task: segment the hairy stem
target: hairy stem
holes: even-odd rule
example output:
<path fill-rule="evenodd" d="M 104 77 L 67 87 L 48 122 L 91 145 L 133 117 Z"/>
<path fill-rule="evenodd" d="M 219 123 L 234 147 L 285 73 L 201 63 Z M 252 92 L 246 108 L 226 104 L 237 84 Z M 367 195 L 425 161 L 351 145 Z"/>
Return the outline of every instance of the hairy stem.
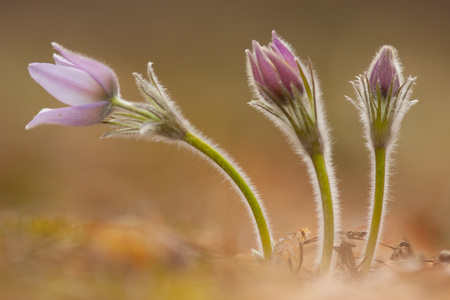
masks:
<path fill-rule="evenodd" d="M 149 119 L 154 119 L 155 117 L 152 113 L 145 109 L 137 107 L 131 103 L 127 101 L 120 98 L 115 97 L 110 99 L 111 105 L 116 106 L 124 109 L 142 116 Z"/>
<path fill-rule="evenodd" d="M 254 218 L 259 234 L 259 236 L 265 259 L 269 260 L 272 253 L 272 248 L 271 239 L 267 223 L 260 205 L 257 199 L 248 185 L 243 178 L 233 166 L 230 162 L 229 162 L 216 150 L 197 136 L 191 132 L 187 132 L 184 139 L 186 142 L 204 154 L 217 164 L 232 180 L 235 183 L 246 199 Z"/>
<path fill-rule="evenodd" d="M 204 154 L 217 164 L 232 180 L 243 194 L 247 201 L 255 220 L 259 235 L 265 259 L 269 260 L 272 253 L 272 248 L 271 239 L 267 223 L 260 205 L 256 197 L 253 193 L 249 186 L 231 163 L 226 160 L 220 153 L 200 138 L 191 132 L 188 131 L 184 136 L 184 141 Z M 113 105 L 117 106 L 129 111 L 150 119 L 154 119 L 155 117 L 152 113 L 146 110 L 135 106 L 127 101 L 118 98 L 111 99 L 112 106 Z"/>
<path fill-rule="evenodd" d="M 323 241 L 322 256 L 320 264 L 320 273 L 327 273 L 330 267 L 333 250 L 334 236 L 334 217 L 333 202 L 330 182 L 327 170 L 323 153 L 319 152 L 315 152 L 311 157 L 317 178 L 319 186 L 322 204 L 323 220 Z"/>
<path fill-rule="evenodd" d="M 366 247 L 364 256 L 364 260 L 361 267 L 361 271 L 366 271 L 370 269 L 374 256 L 376 248 L 383 216 L 383 203 L 385 196 L 386 163 L 386 148 L 382 147 L 375 147 L 375 174 L 373 207 L 369 235 Z"/>

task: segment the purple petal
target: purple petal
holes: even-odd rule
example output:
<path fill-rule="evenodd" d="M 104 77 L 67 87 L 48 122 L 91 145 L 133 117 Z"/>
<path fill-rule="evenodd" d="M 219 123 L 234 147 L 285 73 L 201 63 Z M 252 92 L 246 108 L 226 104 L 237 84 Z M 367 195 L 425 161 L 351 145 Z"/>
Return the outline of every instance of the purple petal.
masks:
<path fill-rule="evenodd" d="M 284 58 L 291 67 L 295 69 L 297 68 L 297 63 L 294 55 L 293 52 L 287 44 L 278 37 L 275 31 L 273 31 L 272 34 L 273 40 L 270 46 L 277 53 Z"/>
<path fill-rule="evenodd" d="M 264 82 L 264 86 L 274 94 L 277 96 L 281 96 L 282 94 L 280 83 L 280 79 L 276 69 L 272 62 L 271 62 L 263 52 L 261 47 L 258 43 L 254 41 L 253 43 L 253 47 L 255 55 L 257 65 L 260 71 L 262 81 Z"/>
<path fill-rule="evenodd" d="M 382 48 L 376 56 L 369 71 L 370 76 L 369 80 L 371 85 L 372 93 L 377 96 L 377 83 L 382 97 L 386 97 L 389 93 L 391 87 L 391 83 L 393 82 L 392 91 L 395 96 L 398 91 L 400 84 L 400 78 L 399 70 L 397 66 L 398 62 L 397 54 L 395 48 L 388 46 L 383 46 Z"/>
<path fill-rule="evenodd" d="M 31 77 L 45 89 L 49 93 L 60 101 L 71 106 L 84 104 L 107 100 L 108 96 L 93 78 L 87 73 L 82 70 L 76 68 L 50 64 L 46 63 L 31 63 L 28 68 Z"/>
<path fill-rule="evenodd" d="M 263 83 L 257 66 L 254 58 L 252 54 L 249 50 L 246 50 L 246 52 L 248 59 L 250 70 L 252 74 L 252 77 L 255 82 L 260 84 L 262 85 Z"/>
<path fill-rule="evenodd" d="M 27 124 L 26 129 L 31 129 L 40 125 L 47 124 L 55 124 L 71 126 L 86 126 L 101 123 L 108 114 L 110 110 L 109 103 L 107 102 L 99 102 L 79 106 L 67 107 L 55 109 L 43 109 L 35 116 L 31 122 Z"/>
<path fill-rule="evenodd" d="M 287 90 L 291 91 L 291 84 L 294 84 L 298 88 L 300 92 L 303 92 L 304 90 L 303 84 L 301 82 L 301 76 L 297 69 L 293 69 L 287 62 L 273 52 L 269 51 L 264 52 L 271 61 L 275 67 L 283 84 Z"/>
<path fill-rule="evenodd" d="M 104 64 L 98 61 L 77 53 L 71 51 L 67 49 L 56 43 L 52 43 L 52 45 L 63 57 L 76 66 L 81 69 L 88 73 L 103 89 L 109 97 L 116 97 L 119 93 L 119 86 L 117 78 L 113 70 Z"/>
<path fill-rule="evenodd" d="M 56 65 L 64 66 L 69 67 L 75 67 L 76 69 L 76 66 L 67 60 L 63 57 L 57 54 L 54 54 L 53 57 Z"/>

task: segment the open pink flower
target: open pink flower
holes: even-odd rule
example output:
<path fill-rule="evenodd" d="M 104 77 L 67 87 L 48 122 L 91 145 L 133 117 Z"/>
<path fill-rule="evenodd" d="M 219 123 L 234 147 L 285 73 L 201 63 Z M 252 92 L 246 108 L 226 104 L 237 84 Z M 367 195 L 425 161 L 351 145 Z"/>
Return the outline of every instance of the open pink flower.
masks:
<path fill-rule="evenodd" d="M 31 77 L 45 89 L 49 93 L 63 103 L 69 105 L 68 107 L 53 109 L 43 109 L 35 116 L 31 122 L 27 124 L 26 129 L 30 129 L 43 124 L 56 124 L 72 126 L 84 126 L 96 124 L 102 122 L 111 110 L 110 99 L 119 97 L 119 87 L 117 78 L 113 70 L 104 64 L 98 61 L 80 54 L 71 51 L 56 43 L 51 44 L 60 54 L 54 54 L 55 64 L 45 63 L 33 63 L 28 66 Z"/>

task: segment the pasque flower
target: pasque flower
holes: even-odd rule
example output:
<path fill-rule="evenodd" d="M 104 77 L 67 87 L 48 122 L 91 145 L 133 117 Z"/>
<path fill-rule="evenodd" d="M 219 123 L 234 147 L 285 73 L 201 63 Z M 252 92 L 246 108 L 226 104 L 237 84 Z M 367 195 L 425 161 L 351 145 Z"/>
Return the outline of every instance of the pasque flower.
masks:
<path fill-rule="evenodd" d="M 251 105 L 261 111 L 275 123 L 286 135 L 296 151 L 300 155 L 307 165 L 316 196 L 317 211 L 319 212 L 319 239 L 322 243 L 320 270 L 326 274 L 330 266 L 333 249 L 334 234 L 337 229 L 336 215 L 337 211 L 337 192 L 335 188 L 334 172 L 331 163 L 330 145 L 327 127 L 321 101 L 320 93 L 311 63 L 304 64 L 295 54 L 290 45 L 280 38 L 273 31 L 272 42 L 267 46 L 262 46 L 254 40 L 252 51 L 247 50 L 247 70 L 249 77 L 249 83 L 252 88 L 257 99 L 250 102 Z"/>
<path fill-rule="evenodd" d="M 167 94 L 165 89 L 160 83 L 149 62 L 148 69 L 148 80 L 139 74 L 134 74 L 139 89 L 147 102 L 142 103 L 129 102 L 120 97 L 118 81 L 114 72 L 107 66 L 97 61 L 66 49 L 55 43 L 51 44 L 60 53 L 54 55 L 55 64 L 41 63 L 34 63 L 29 65 L 29 71 L 34 80 L 58 100 L 70 106 L 54 109 L 44 109 L 26 126 L 27 130 L 42 124 L 59 124 L 73 126 L 82 126 L 102 123 L 113 125 L 116 129 L 102 136 L 122 136 L 133 135 L 137 137 L 147 137 L 153 140 L 160 140 L 177 143 L 202 154 L 220 168 L 230 181 L 241 191 L 258 232 L 263 253 L 266 260 L 270 258 L 272 251 L 272 241 L 269 230 L 270 228 L 264 216 L 264 210 L 257 194 L 253 192 L 247 177 L 243 173 L 223 152 L 217 150 L 203 139 L 197 131 L 193 129 Z"/>
<path fill-rule="evenodd" d="M 267 47 L 265 46 L 261 47 L 258 42 L 253 41 L 253 52 L 247 50 L 248 60 L 250 67 L 252 77 L 256 84 L 261 96 L 270 101 L 275 101 L 282 105 L 287 104 L 289 98 L 294 98 L 294 92 L 303 93 L 304 91 L 303 81 L 299 71 L 299 67 L 293 52 L 286 43 L 279 39 L 275 32 L 273 32 L 273 42 Z"/>
<path fill-rule="evenodd" d="M 101 62 L 69 50 L 56 43 L 52 43 L 52 47 L 60 53 L 54 55 L 55 64 L 45 63 L 31 63 L 28 68 L 31 77 L 53 96 L 63 103 L 69 105 L 68 107 L 53 109 L 42 109 L 26 127 L 28 129 L 44 124 L 58 124 L 72 126 L 82 126 L 91 125 L 102 122 L 111 110 L 110 100 L 119 96 L 119 87 L 117 78 L 113 70 Z"/>
<path fill-rule="evenodd" d="M 400 68 L 396 51 L 393 47 L 389 46 L 384 46 L 380 50 L 369 69 L 369 81 L 371 88 L 372 96 L 376 98 L 378 97 L 383 98 L 387 98 L 390 92 L 394 95 L 397 95 L 400 84 L 400 80 L 404 81 L 400 71 Z"/>
<path fill-rule="evenodd" d="M 347 98 L 357 107 L 360 112 L 369 142 L 376 147 L 385 147 L 392 146 L 395 142 L 400 128 L 400 124 L 405 114 L 416 101 L 410 101 L 410 96 L 415 79 L 414 77 L 403 78 L 401 70 L 402 70 L 398 56 L 397 51 L 394 47 L 386 45 L 381 48 L 373 60 L 367 72 L 362 75 L 358 76 L 356 80 L 352 82 L 357 95 L 356 99 Z"/>
<path fill-rule="evenodd" d="M 410 95 L 416 78 L 409 77 L 405 80 L 402 75 L 400 62 L 395 48 L 391 46 L 383 46 L 376 55 L 367 72 L 359 76 L 352 82 L 357 96 L 356 99 L 347 98 L 356 106 L 360 113 L 360 118 L 364 128 L 367 141 L 367 145 L 371 155 L 372 164 L 372 186 L 370 207 L 371 214 L 369 218 L 369 234 L 361 269 L 366 272 L 370 267 L 374 258 L 378 239 L 381 232 L 384 218 L 386 214 L 386 202 L 388 190 L 392 150 L 397 140 L 402 119 L 411 106 L 417 102 L 416 100 L 410 101 Z"/>
<path fill-rule="evenodd" d="M 249 83 L 258 98 L 249 104 L 261 111 L 279 126 L 289 137 L 301 141 L 296 150 L 309 154 L 319 151 L 323 151 L 324 143 L 323 142 L 327 135 L 324 117 L 321 107 L 320 92 L 314 78 L 315 74 L 310 63 L 305 64 L 296 56 L 290 45 L 280 38 L 274 31 L 272 35 L 272 42 L 267 46 L 262 46 L 257 42 L 253 40 L 253 51 L 247 50 L 247 69 L 249 77 Z"/>

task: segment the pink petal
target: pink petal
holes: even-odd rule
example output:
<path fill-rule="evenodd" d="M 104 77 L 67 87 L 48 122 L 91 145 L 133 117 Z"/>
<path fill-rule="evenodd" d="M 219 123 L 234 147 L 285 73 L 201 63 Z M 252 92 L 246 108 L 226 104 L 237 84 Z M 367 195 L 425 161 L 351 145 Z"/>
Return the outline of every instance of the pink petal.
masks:
<path fill-rule="evenodd" d="M 297 69 L 293 69 L 289 66 L 287 62 L 273 52 L 267 51 L 266 55 L 267 55 L 276 68 L 280 78 L 283 84 L 287 90 L 291 91 L 291 83 L 295 85 L 300 90 L 298 91 L 303 92 L 304 88 L 301 82 L 301 76 Z"/>
<path fill-rule="evenodd" d="M 262 85 L 263 83 L 257 66 L 254 58 L 252 54 L 249 50 L 246 50 L 246 52 L 249 64 L 250 70 L 251 71 L 253 80 L 258 83 Z"/>
<path fill-rule="evenodd" d="M 119 91 L 119 86 L 117 78 L 113 70 L 104 64 L 98 61 L 80 54 L 71 51 L 67 49 L 56 43 L 52 43 L 52 45 L 63 57 L 76 66 L 81 69 L 88 73 L 103 89 L 109 97 L 114 97 L 118 95 Z"/>
<path fill-rule="evenodd" d="M 31 129 L 40 125 L 47 124 L 55 124 L 71 126 L 86 126 L 101 123 L 108 114 L 110 110 L 109 103 L 107 102 L 99 102 L 79 106 L 59 108 L 57 109 L 43 109 L 34 117 L 32 121 L 27 124 L 26 129 Z"/>
<path fill-rule="evenodd" d="M 376 96 L 377 94 L 377 84 L 378 84 L 382 97 L 387 97 L 392 83 L 393 81 L 393 95 L 396 95 L 398 91 L 400 85 L 400 81 L 399 77 L 401 76 L 398 65 L 399 65 L 396 49 L 391 46 L 383 46 L 376 56 L 372 63 L 370 70 L 369 68 L 370 79 L 369 79 L 373 95 Z"/>
<path fill-rule="evenodd" d="M 50 64 L 46 63 L 32 63 L 28 67 L 31 77 L 45 89 L 49 93 L 60 101 L 72 106 L 108 100 L 108 96 L 93 78 L 87 73 L 82 70 L 76 68 Z"/>
<path fill-rule="evenodd" d="M 291 67 L 295 69 L 297 68 L 297 64 L 293 52 L 287 44 L 282 40 L 278 37 L 275 31 L 273 31 L 272 34 L 273 40 L 271 44 L 271 48 L 277 53 L 285 59 Z"/>
<path fill-rule="evenodd" d="M 58 65 L 70 67 L 75 67 L 75 68 L 77 67 L 63 57 L 57 54 L 54 54 L 53 57 L 55 61 L 55 64 Z"/>
<path fill-rule="evenodd" d="M 280 96 L 282 93 L 280 85 L 280 79 L 277 70 L 273 64 L 263 52 L 261 47 L 258 43 L 254 41 L 253 43 L 253 47 L 255 55 L 257 65 L 259 69 L 262 80 L 267 89 L 271 91 L 274 95 Z"/>

